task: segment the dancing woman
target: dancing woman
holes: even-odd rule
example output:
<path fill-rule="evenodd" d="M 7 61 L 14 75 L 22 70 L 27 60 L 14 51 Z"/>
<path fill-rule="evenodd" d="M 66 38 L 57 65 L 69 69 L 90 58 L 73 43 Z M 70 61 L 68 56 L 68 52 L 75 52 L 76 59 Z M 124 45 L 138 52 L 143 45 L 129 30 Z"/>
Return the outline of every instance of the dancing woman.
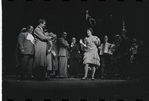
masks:
<path fill-rule="evenodd" d="M 96 69 L 96 68 L 100 66 L 100 58 L 99 58 L 97 46 L 101 45 L 100 44 L 100 39 L 96 36 L 94 36 L 92 35 L 93 31 L 91 28 L 88 28 L 87 31 L 88 38 L 87 36 L 84 40 L 85 41 L 84 44 L 81 38 L 80 43 L 80 44 L 84 46 L 85 47 L 85 51 L 83 59 L 83 64 L 85 65 L 85 69 L 83 70 L 85 70 L 85 74 L 83 78 L 81 79 L 83 80 L 87 79 L 88 72 L 88 68 L 89 70 L 91 66 L 92 72 L 92 80 L 94 80 L 94 76 Z"/>

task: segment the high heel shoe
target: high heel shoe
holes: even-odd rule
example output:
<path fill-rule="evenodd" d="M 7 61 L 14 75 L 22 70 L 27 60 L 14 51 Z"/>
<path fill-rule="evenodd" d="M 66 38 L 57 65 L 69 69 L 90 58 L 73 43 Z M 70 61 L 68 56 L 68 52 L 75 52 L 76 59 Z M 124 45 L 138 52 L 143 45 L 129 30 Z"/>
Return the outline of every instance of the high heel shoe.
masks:
<path fill-rule="evenodd" d="M 92 70 L 90 69 L 92 68 L 88 67 L 89 70 Z"/>
<path fill-rule="evenodd" d="M 87 78 L 88 77 L 83 77 L 82 80 L 86 80 Z"/>
<path fill-rule="evenodd" d="M 94 80 L 94 78 L 91 78 L 91 80 Z"/>

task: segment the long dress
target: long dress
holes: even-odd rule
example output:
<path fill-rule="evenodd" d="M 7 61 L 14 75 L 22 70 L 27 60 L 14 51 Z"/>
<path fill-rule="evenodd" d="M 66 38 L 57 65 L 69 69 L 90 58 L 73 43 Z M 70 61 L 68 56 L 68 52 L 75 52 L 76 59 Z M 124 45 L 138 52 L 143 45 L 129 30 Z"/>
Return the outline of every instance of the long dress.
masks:
<path fill-rule="evenodd" d="M 100 66 L 100 59 L 98 54 L 98 50 L 96 45 L 99 45 L 100 44 L 100 40 L 97 36 L 93 36 L 91 37 L 85 38 L 85 42 L 87 46 L 85 49 L 85 51 L 83 59 L 83 61 L 84 59 L 83 64 L 90 64 L 98 66 Z"/>
<path fill-rule="evenodd" d="M 54 57 L 53 60 L 53 70 L 56 71 L 58 70 L 58 51 L 57 40 L 54 40 L 53 43 L 53 50 L 54 50 L 56 54 L 56 55 L 52 57 Z"/>
<path fill-rule="evenodd" d="M 50 44 L 48 46 L 51 51 L 49 53 L 48 51 L 47 58 L 47 70 L 54 71 L 56 71 L 58 69 L 58 65 L 57 54 L 58 56 L 57 44 L 56 40 L 52 40 L 54 41 L 50 41 L 52 42 L 47 44 Z"/>
<path fill-rule="evenodd" d="M 52 71 L 52 63 L 53 65 L 52 60 L 53 60 L 51 50 L 52 52 L 52 40 L 50 40 L 47 44 L 48 49 L 47 56 L 47 70 Z"/>

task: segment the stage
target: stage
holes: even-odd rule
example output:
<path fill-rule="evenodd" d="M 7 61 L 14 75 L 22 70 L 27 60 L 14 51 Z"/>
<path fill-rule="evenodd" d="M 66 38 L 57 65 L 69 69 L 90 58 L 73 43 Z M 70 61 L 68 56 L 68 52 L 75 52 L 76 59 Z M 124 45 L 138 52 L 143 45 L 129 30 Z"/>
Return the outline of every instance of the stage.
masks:
<path fill-rule="evenodd" d="M 138 99 L 145 101 L 147 100 L 149 92 L 148 85 L 147 81 L 145 80 L 134 79 L 130 80 L 118 80 L 110 79 L 112 80 L 105 79 L 107 80 L 102 79 L 98 79 L 92 80 L 89 78 L 86 80 L 81 80 L 81 78 L 66 78 L 62 79 L 56 78 L 50 78 L 50 79 L 46 81 L 26 80 L 20 80 L 10 79 L 6 78 L 8 79 L 3 80 L 3 97 L 4 101 L 8 99 L 15 99 L 15 101 L 22 101 L 26 99 L 32 99 L 32 101 L 45 101 L 43 100 L 48 101 L 48 100 L 45 99 L 50 99 L 49 101 L 62 101 L 62 99 L 66 99 L 64 100 L 67 101 L 66 98 L 70 101 L 81 101 L 81 99 L 85 99 L 88 101 L 98 101 L 102 99 L 105 99 L 105 101 L 111 101 L 121 99 L 127 101 L 134 101 Z"/>

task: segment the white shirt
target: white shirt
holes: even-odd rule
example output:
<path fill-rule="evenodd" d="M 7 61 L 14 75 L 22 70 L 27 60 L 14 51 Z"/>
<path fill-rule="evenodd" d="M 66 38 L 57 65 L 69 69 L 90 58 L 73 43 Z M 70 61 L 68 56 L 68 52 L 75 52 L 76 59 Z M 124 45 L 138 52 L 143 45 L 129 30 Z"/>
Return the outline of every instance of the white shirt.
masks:
<path fill-rule="evenodd" d="M 100 55 L 103 55 L 103 53 L 108 53 L 109 55 L 109 48 L 111 44 L 107 42 L 104 44 L 102 43 L 100 47 Z M 103 46 L 104 45 L 106 46 Z M 104 49 L 103 50 L 103 48 L 104 48 Z"/>
<path fill-rule="evenodd" d="M 34 38 L 32 34 L 28 33 L 27 38 L 25 39 L 30 40 L 34 45 L 35 40 L 34 42 Z"/>

